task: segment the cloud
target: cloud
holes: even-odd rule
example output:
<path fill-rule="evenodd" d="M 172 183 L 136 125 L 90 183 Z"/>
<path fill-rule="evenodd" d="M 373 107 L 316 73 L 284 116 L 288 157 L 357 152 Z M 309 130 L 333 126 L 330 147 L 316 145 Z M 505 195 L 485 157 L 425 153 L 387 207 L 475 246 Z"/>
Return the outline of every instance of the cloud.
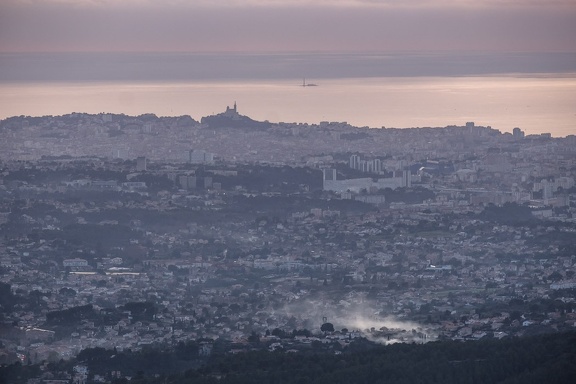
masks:
<path fill-rule="evenodd" d="M 484 5 L 482 9 L 471 9 L 472 2 L 468 0 L 445 0 L 433 1 L 411 0 L 396 1 L 358 0 L 315 1 L 303 0 L 244 0 L 196 1 L 170 0 L 164 1 L 136 0 L 4 0 L 0 4 L 0 51 L 273 51 L 313 51 L 466 50 L 565 51 L 576 50 L 576 22 L 576 9 L 552 6 L 546 1 L 547 8 L 533 9 L 535 1 L 504 0 L 505 6 L 495 6 L 493 0 L 485 0 L 473 3 Z M 570 3 L 558 0 L 552 4 L 566 4 Z"/>
<path fill-rule="evenodd" d="M 327 8 L 342 7 L 366 7 L 407 8 L 426 8 L 437 7 L 448 8 L 471 7 L 494 7 L 498 8 L 507 7 L 552 7 L 561 6 L 576 7 L 576 2 L 572 0 L 549 0 L 545 2 L 538 0 L 196 0 L 192 2 L 188 0 L 4 0 L 4 4 L 37 5 L 63 4 L 78 7 L 86 6 L 99 7 L 157 7 L 168 8 L 172 7 L 185 8 L 212 7 L 319 7 Z"/>

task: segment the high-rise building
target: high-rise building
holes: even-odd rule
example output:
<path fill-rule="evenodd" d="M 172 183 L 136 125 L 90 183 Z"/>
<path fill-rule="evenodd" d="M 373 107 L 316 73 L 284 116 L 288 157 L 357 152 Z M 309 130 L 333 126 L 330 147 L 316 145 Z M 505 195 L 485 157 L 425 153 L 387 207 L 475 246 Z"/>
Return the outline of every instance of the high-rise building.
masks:
<path fill-rule="evenodd" d="M 374 172 L 376 173 L 380 173 L 382 170 L 382 163 L 380 159 L 375 159 L 373 160 L 374 164 Z"/>
<path fill-rule="evenodd" d="M 137 157 L 136 162 L 136 170 L 139 171 L 146 171 L 147 169 L 147 161 L 146 157 Z"/>
<path fill-rule="evenodd" d="M 336 169 L 329 168 L 321 170 L 323 171 L 323 189 L 326 190 L 332 190 L 333 186 L 333 185 L 336 181 L 337 172 Z"/>
<path fill-rule="evenodd" d="M 553 196 L 553 183 L 547 180 L 543 180 L 542 182 L 543 192 L 543 199 L 546 200 L 551 199 Z"/>
<path fill-rule="evenodd" d="M 213 181 L 212 177 L 206 176 L 208 177 L 204 177 L 202 181 L 203 181 L 202 186 L 205 189 L 212 188 L 213 182 Z"/>
<path fill-rule="evenodd" d="M 352 155 L 349 160 L 349 166 L 350 168 L 358 170 L 362 172 L 371 173 L 380 173 L 382 170 L 382 162 L 380 159 L 364 160 L 358 155 Z"/>
<path fill-rule="evenodd" d="M 514 138 L 520 138 L 518 139 L 524 138 L 525 134 L 520 128 L 516 127 L 515 126 L 512 133 Z"/>
<path fill-rule="evenodd" d="M 189 153 L 189 163 L 196 164 L 208 164 L 213 163 L 214 159 L 214 154 L 203 150 L 196 149 L 194 150 L 190 150 Z"/>
<path fill-rule="evenodd" d="M 403 179 L 403 183 L 402 183 L 404 187 L 410 188 L 412 187 L 411 172 L 410 170 L 404 170 L 402 175 Z"/>
<path fill-rule="evenodd" d="M 190 190 L 191 189 L 196 189 L 197 187 L 197 177 L 195 176 L 186 175 L 183 175 L 179 176 L 178 181 L 182 189 Z"/>
<path fill-rule="evenodd" d="M 366 172 L 371 173 L 375 172 L 374 171 L 374 162 L 373 160 L 371 161 L 367 161 Z"/>
<path fill-rule="evenodd" d="M 188 176 L 184 175 L 178 177 L 178 182 L 181 188 L 186 189 L 188 189 Z"/>
<path fill-rule="evenodd" d="M 349 167 L 353 169 L 359 169 L 360 167 L 360 156 L 358 155 L 352 155 L 350 158 L 349 163 Z"/>
<path fill-rule="evenodd" d="M 336 169 L 323 169 L 323 180 L 326 181 L 332 181 L 336 180 Z"/>

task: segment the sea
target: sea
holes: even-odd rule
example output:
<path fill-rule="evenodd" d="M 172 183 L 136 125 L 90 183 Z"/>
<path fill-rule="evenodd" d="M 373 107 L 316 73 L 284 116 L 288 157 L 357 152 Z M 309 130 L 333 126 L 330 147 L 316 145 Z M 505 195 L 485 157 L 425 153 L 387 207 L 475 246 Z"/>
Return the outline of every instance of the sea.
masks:
<path fill-rule="evenodd" d="M 555 138 L 576 134 L 576 53 L 453 53 L 449 52 L 415 53 L 395 53 L 0 53 L 0 119 L 21 115 L 30 116 L 60 115 L 74 112 L 137 115 L 151 113 L 161 116 L 189 115 L 196 119 L 221 112 L 236 102 L 239 113 L 261 121 L 316 124 L 323 121 L 346 122 L 354 126 L 376 128 L 441 127 L 469 122 L 507 132 L 518 126 L 528 134 L 551 133 Z"/>

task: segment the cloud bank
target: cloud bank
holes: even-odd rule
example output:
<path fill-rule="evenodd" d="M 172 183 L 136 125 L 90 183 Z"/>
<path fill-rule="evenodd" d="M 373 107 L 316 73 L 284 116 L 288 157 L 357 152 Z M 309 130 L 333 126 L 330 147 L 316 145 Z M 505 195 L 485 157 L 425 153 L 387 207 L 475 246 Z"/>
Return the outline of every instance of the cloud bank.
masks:
<path fill-rule="evenodd" d="M 559 0 L 543 3 L 534 0 L 474 1 L 466 0 L 408 1 L 378 0 L 339 0 L 335 1 L 285 0 L 246 0 L 194 1 L 172 0 L 164 1 L 142 0 L 5 0 L 0 3 L 0 52 L 47 51 L 108 51 L 267 52 L 311 51 L 315 52 L 402 51 L 437 51 L 441 50 L 482 51 L 576 51 L 576 1 Z"/>

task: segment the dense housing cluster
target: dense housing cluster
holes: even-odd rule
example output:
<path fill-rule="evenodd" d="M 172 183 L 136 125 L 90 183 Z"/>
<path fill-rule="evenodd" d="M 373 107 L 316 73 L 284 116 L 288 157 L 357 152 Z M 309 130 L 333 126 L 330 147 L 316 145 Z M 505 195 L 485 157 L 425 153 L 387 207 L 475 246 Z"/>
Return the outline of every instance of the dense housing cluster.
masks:
<path fill-rule="evenodd" d="M 438 339 L 473 340 L 564 331 L 576 326 L 575 280 L 576 139 L 508 134 L 470 123 L 462 127 L 369 130 L 340 123 L 323 123 L 319 125 L 261 123 L 238 114 L 236 107 L 199 123 L 188 117 L 170 118 L 75 114 L 60 117 L 12 118 L 0 122 L 3 138 L 0 177 L 0 341 L 6 363 L 19 359 L 33 364 L 72 358 L 90 347 L 136 352 L 154 346 L 181 346 L 195 340 L 194 356 L 208 356 L 215 350 L 235 352 L 259 348 L 284 351 L 304 351 L 316 348 L 340 354 L 356 342 L 425 342 Z"/>

